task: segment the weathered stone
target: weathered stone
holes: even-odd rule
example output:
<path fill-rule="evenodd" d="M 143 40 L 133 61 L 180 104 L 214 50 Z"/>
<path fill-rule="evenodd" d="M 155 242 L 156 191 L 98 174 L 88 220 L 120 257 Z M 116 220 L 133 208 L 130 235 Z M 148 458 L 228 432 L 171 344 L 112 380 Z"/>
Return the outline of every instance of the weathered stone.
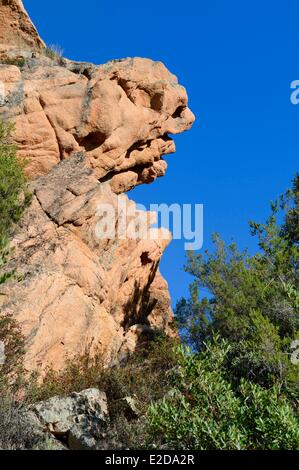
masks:
<path fill-rule="evenodd" d="M 82 430 L 82 425 L 76 424 L 70 429 L 68 441 L 68 446 L 70 450 L 97 450 L 97 442 L 101 439 L 102 435 L 99 435 L 98 430 L 93 427 L 92 429 L 89 423 L 87 424 L 88 431 L 85 431 L 84 428 Z M 92 436 L 95 434 L 96 438 Z"/>
<path fill-rule="evenodd" d="M 124 414 L 126 418 L 130 421 L 130 420 L 137 419 L 140 415 L 140 410 L 139 412 L 136 398 L 130 396 L 126 396 L 128 397 L 121 398 L 118 403 L 118 405 L 120 409 Z"/>
<path fill-rule="evenodd" d="M 0 117 L 16 121 L 16 129 L 14 139 L 19 148 L 19 155 L 29 161 L 26 171 L 31 178 L 35 178 L 48 172 L 54 165 L 80 151 L 85 152 L 88 165 L 95 170 L 95 174 L 98 179 L 109 178 L 114 192 L 119 193 L 125 192 L 142 183 L 150 183 L 165 173 L 167 166 L 161 156 L 175 152 L 175 144 L 168 134 L 176 134 L 190 128 L 194 120 L 194 116 L 188 108 L 187 94 L 184 88 L 178 84 L 176 77 L 168 72 L 163 64 L 146 59 L 134 58 L 103 65 L 96 68 L 91 78 L 72 72 L 70 66 L 45 65 L 42 60 L 41 65 L 23 67 L 22 74 L 15 65 L 1 65 L 0 70 L 0 79 L 5 85 L 5 104 L 0 109 Z M 140 99 L 141 91 L 143 97 L 147 95 L 148 100 Z M 161 97 L 158 104 L 156 96 Z"/>
<path fill-rule="evenodd" d="M 88 389 L 78 393 L 74 393 L 68 397 L 60 397 L 56 396 L 46 401 L 35 404 L 30 406 L 27 414 L 32 424 L 39 432 L 41 427 L 44 432 L 48 432 L 57 438 L 65 441 L 71 450 L 88 449 L 92 449 L 96 447 L 96 443 L 105 435 L 108 415 L 106 394 L 96 389 Z"/>
<path fill-rule="evenodd" d="M 59 371 L 68 360 L 78 355 L 101 353 L 104 364 L 109 364 L 125 354 L 132 352 L 145 329 L 158 328 L 171 335 L 173 319 L 167 285 L 160 275 L 158 269 L 159 261 L 171 238 L 169 233 L 159 229 L 152 229 L 153 239 L 119 239 L 103 240 L 96 237 L 96 229 L 99 218 L 96 206 L 102 203 L 111 205 L 117 214 L 119 201 L 130 203 L 127 196 L 113 194 L 108 183 L 99 183 L 81 155 L 77 155 L 56 166 L 47 176 L 36 180 L 32 185 L 34 198 L 20 225 L 13 241 L 14 251 L 7 268 L 17 270 L 21 277 L 21 281 L 12 280 L 3 286 L 2 292 L 4 299 L 1 311 L 6 314 L 12 314 L 18 321 L 27 340 L 26 344 L 25 365 L 28 370 L 38 370 L 42 375 L 49 366 Z M 150 216 L 145 218 L 145 227 L 150 227 L 152 221 Z M 113 222 L 117 231 L 118 218 Z M 125 228 L 133 221 L 128 219 Z"/>
<path fill-rule="evenodd" d="M 0 79 L 5 85 L 5 96 L 0 105 L 0 119 L 13 120 L 16 124 L 13 138 L 19 149 L 19 157 L 29 161 L 26 171 L 32 182 L 33 202 L 16 230 L 12 243 L 14 251 L 7 269 L 16 269 L 20 276 L 20 281 L 10 280 L 1 290 L 1 312 L 12 315 L 20 324 L 26 340 L 25 368 L 44 374 L 48 366 L 60 371 L 74 356 L 101 354 L 103 364 L 110 364 L 133 352 L 140 338 L 147 330 L 160 329 L 169 335 L 175 334 L 172 326 L 173 318 L 167 284 L 159 272 L 159 261 L 172 237 L 166 230 L 154 228 L 151 214 L 147 214 L 141 224 L 137 213 L 126 221 L 122 230 L 126 230 L 133 225 L 141 225 L 148 234 L 148 238 L 123 236 L 100 239 L 96 230 L 101 218 L 97 212 L 99 204 L 109 204 L 118 216 L 109 221 L 109 227 L 118 231 L 121 225 L 117 207 L 123 202 L 135 206 L 123 193 L 142 183 L 150 183 L 165 173 L 167 166 L 162 156 L 175 151 L 175 144 L 168 134 L 177 134 L 191 127 L 195 117 L 189 109 L 186 91 L 162 63 L 140 58 L 132 58 L 114 61 L 98 66 L 44 57 L 43 45 L 19 1 L 1 1 L 0 14 L 4 12 L 15 21 L 17 30 L 12 36 L 8 26 L 0 42 L 9 41 L 6 51 L 14 51 L 20 36 L 23 47 L 16 52 L 23 60 L 22 64 L 1 63 L 0 68 Z"/>
<path fill-rule="evenodd" d="M 32 22 L 28 16 L 21 0 L 0 0 L 0 22 L 1 26 L 0 33 L 0 50 L 7 50 L 7 48 L 12 47 L 23 49 L 29 48 L 30 50 L 39 49 L 46 47 L 39 36 Z"/>

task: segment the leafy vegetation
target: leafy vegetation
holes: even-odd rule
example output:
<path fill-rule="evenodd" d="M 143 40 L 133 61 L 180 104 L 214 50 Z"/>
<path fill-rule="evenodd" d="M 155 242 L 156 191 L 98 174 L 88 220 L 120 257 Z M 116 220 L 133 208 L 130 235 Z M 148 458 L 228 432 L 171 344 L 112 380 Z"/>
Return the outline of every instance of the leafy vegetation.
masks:
<path fill-rule="evenodd" d="M 178 369 L 172 376 L 172 389 L 161 401 L 152 405 L 149 411 L 149 418 L 151 434 L 149 442 L 152 446 L 159 437 L 158 442 L 167 448 L 200 450 L 215 449 L 255 449 L 299 449 L 299 421 L 294 411 L 285 397 L 281 396 L 278 387 L 273 387 L 268 390 L 254 383 L 242 378 L 237 388 L 233 386 L 227 374 L 227 360 L 231 348 L 226 340 L 220 340 L 216 337 L 201 353 L 194 353 L 181 347 L 178 352 Z"/>
<path fill-rule="evenodd" d="M 27 181 L 24 172 L 24 167 L 25 163 L 21 163 L 17 157 L 17 147 L 10 141 L 10 136 L 14 126 L 9 123 L 0 122 L 0 239 L 3 244 L 9 235 L 14 224 L 18 222 L 30 200 L 31 196 L 27 188 Z"/>
<path fill-rule="evenodd" d="M 9 57 L 5 58 L 4 63 L 7 65 L 14 65 L 20 68 L 21 70 L 26 64 L 26 59 L 21 57 L 11 58 L 7 58 Z"/>
<path fill-rule="evenodd" d="M 237 385 L 244 378 L 267 388 L 275 386 L 294 403 L 298 402 L 299 380 L 299 366 L 290 362 L 291 345 L 299 336 L 299 278 L 298 274 L 299 252 L 298 222 L 299 206 L 299 176 L 295 177 L 292 189 L 278 201 L 272 204 L 272 212 L 265 224 L 250 223 L 252 234 L 258 236 L 260 251 L 251 257 L 247 252 L 240 253 L 234 243 L 227 247 L 218 236 L 214 236 L 215 253 L 206 252 L 205 256 L 198 254 L 189 253 L 186 269 L 195 279 L 190 288 L 191 294 L 189 300 L 183 299 L 178 303 L 176 311 L 178 322 L 183 334 L 183 340 L 190 344 L 197 351 L 201 351 L 205 343 L 210 340 L 217 334 L 228 341 L 230 345 L 226 366 L 232 381 Z M 200 297 L 202 288 L 208 289 L 210 296 Z"/>
<path fill-rule="evenodd" d="M 265 224 L 250 223 L 252 234 L 258 237 L 260 251 L 251 257 L 247 252 L 240 252 L 234 242 L 227 247 L 217 234 L 214 238 L 215 252 L 202 254 L 189 253 L 186 271 L 195 276 L 190 288 L 190 297 L 177 303 L 176 315 L 184 343 L 190 346 L 190 350 L 181 348 L 178 355 L 179 369 L 172 377 L 172 387 L 170 393 L 161 400 L 150 407 L 148 417 L 152 444 L 157 439 L 171 448 L 200 449 L 299 449 L 298 401 L 299 397 L 299 366 L 290 360 L 293 342 L 299 337 L 299 281 L 298 274 L 299 252 L 299 178 L 297 174 L 291 190 L 271 206 L 271 214 Z M 209 295 L 201 297 L 203 290 L 208 291 Z"/>

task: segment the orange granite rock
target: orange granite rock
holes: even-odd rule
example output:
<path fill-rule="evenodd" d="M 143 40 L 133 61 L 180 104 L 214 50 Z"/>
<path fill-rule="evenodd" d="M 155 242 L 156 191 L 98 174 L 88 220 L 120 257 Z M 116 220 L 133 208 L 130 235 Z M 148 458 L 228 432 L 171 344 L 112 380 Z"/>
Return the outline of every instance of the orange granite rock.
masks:
<path fill-rule="evenodd" d="M 4 86 L 4 96 L 0 104 L 0 119 L 14 121 L 16 125 L 13 137 L 18 146 L 20 158 L 28 159 L 27 173 L 31 181 L 33 201 L 16 230 L 13 241 L 14 253 L 6 269 L 16 269 L 21 276 L 21 281 L 11 280 L 1 290 L 2 305 L 0 313 L 11 314 L 19 322 L 26 339 L 25 367 L 29 370 L 35 370 L 43 374 L 48 366 L 60 371 L 67 361 L 77 355 L 102 353 L 105 364 L 111 364 L 134 350 L 141 335 L 155 329 L 159 329 L 170 335 L 175 334 L 173 327 L 173 316 L 167 284 L 159 272 L 159 261 L 171 238 L 167 230 L 151 228 L 153 222 L 151 213 L 142 219 L 149 237 L 118 236 L 102 239 L 97 236 L 97 227 L 101 220 L 98 209 L 101 204 L 114 208 L 117 216 L 109 221 L 109 226 L 117 231 L 120 225 L 118 208 L 120 203 L 135 206 L 123 193 L 142 183 L 150 183 L 165 173 L 167 165 L 162 156 L 175 151 L 175 144 L 169 134 L 177 134 L 190 128 L 195 118 L 189 109 L 186 91 L 162 63 L 140 58 L 123 59 L 97 66 L 87 63 L 78 63 L 58 57 L 50 58 L 43 53 L 43 44 L 26 13 L 20 1 L 1 1 L 0 6 L 0 19 L 5 15 L 5 28 L 0 35 L 0 50 L 9 45 L 9 52 L 23 58 L 21 64 L 3 60 L 0 66 L 0 81 Z M 124 225 L 125 232 L 130 224 L 141 224 L 137 211 Z"/>

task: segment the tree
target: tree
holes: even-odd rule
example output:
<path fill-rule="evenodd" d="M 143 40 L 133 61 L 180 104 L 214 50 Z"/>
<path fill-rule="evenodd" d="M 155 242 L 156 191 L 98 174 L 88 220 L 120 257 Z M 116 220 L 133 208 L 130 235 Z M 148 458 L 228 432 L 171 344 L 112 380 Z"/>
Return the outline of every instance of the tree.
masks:
<path fill-rule="evenodd" d="M 230 373 L 232 381 L 238 386 L 242 377 L 264 387 L 271 387 L 275 385 L 295 403 L 298 399 L 299 381 L 299 367 L 290 361 L 291 343 L 299 337 L 299 285 L 298 266 L 299 260 L 298 229 L 298 198 L 299 174 L 293 182 L 293 188 L 271 206 L 271 214 L 265 224 L 250 222 L 251 233 L 258 237 L 260 251 L 253 256 L 249 256 L 246 251 L 240 252 L 234 242 L 227 247 L 218 235 L 214 235 L 215 253 L 206 251 L 204 255 L 189 253 L 186 271 L 194 276 L 194 281 L 190 287 L 191 298 L 179 300 L 176 311 L 177 320 L 182 332 L 183 339 L 198 351 L 205 347 L 204 343 L 217 334 L 228 341 L 231 347 L 227 360 L 227 368 Z M 209 295 L 201 298 L 202 288 L 208 289 Z"/>

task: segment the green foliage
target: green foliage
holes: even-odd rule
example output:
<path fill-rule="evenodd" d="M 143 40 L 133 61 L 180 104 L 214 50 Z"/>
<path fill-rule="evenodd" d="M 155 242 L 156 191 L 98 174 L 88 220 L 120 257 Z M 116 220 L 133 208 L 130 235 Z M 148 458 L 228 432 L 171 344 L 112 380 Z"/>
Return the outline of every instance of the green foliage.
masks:
<path fill-rule="evenodd" d="M 26 64 L 26 59 L 21 57 L 17 57 L 15 58 L 6 58 L 4 62 L 7 65 L 14 65 L 20 68 L 20 69 L 24 67 Z"/>
<path fill-rule="evenodd" d="M 20 162 L 17 157 L 17 148 L 10 140 L 10 135 L 14 126 L 9 123 L 0 122 L 0 286 L 15 274 L 11 272 L 3 272 L 4 265 L 6 264 L 9 255 L 8 240 L 12 229 L 15 223 L 19 221 L 24 211 L 31 199 L 31 195 L 28 190 L 26 178 L 23 171 L 25 164 Z"/>
<path fill-rule="evenodd" d="M 281 197 L 280 200 L 281 207 L 285 210 L 286 214 L 285 221 L 283 228 L 283 234 L 289 242 L 291 246 L 292 245 L 296 244 L 298 248 L 299 238 L 299 174 L 297 174 L 293 181 L 292 189 L 288 190 L 285 196 Z"/>
<path fill-rule="evenodd" d="M 17 147 L 11 143 L 10 138 L 11 131 L 13 130 L 13 125 L 11 124 L 0 122 L 0 240 L 2 241 L 9 236 L 13 224 L 19 221 L 22 214 L 30 199 L 30 195 L 27 189 L 27 185 L 26 178 L 23 171 L 25 166 L 17 159 Z"/>
<path fill-rule="evenodd" d="M 299 337 L 299 281 L 298 270 L 299 256 L 298 233 L 298 196 L 299 178 L 297 174 L 292 187 L 280 201 L 272 204 L 272 212 L 265 224 L 250 223 L 252 234 L 258 237 L 260 250 L 255 256 L 249 256 L 247 252 L 239 252 L 234 242 L 227 247 L 217 234 L 214 238 L 215 253 L 206 252 L 205 255 L 189 253 L 186 271 L 193 275 L 195 279 L 190 288 L 191 294 L 189 300 L 183 299 L 178 303 L 176 311 L 178 323 L 182 330 L 183 339 L 199 352 L 204 347 L 204 343 L 212 338 L 215 333 L 228 340 L 231 346 L 227 361 L 227 368 L 230 373 L 231 379 L 237 386 L 242 377 L 266 387 L 277 386 L 280 390 L 285 392 L 294 403 L 298 400 L 299 380 L 299 367 L 290 361 L 291 343 Z M 202 289 L 208 290 L 209 296 L 201 297 Z"/>
<path fill-rule="evenodd" d="M 4 237 L 0 238 L 0 286 L 9 280 L 14 274 L 14 272 L 1 272 L 1 271 L 4 267 L 8 259 L 9 254 L 9 250 L 7 244 L 7 239 Z"/>
<path fill-rule="evenodd" d="M 242 378 L 237 389 L 233 387 L 227 375 L 226 365 L 230 350 L 229 342 L 216 337 L 212 343 L 207 344 L 205 350 L 200 353 L 193 353 L 189 350 L 181 347 L 178 352 L 178 368 L 172 376 L 172 389 L 161 401 L 152 405 L 149 411 L 150 434 L 149 445 L 162 446 L 172 449 L 197 450 L 224 449 L 299 449 L 299 422 L 292 408 L 284 397 L 280 396 L 278 389 L 274 387 L 267 390 Z"/>

